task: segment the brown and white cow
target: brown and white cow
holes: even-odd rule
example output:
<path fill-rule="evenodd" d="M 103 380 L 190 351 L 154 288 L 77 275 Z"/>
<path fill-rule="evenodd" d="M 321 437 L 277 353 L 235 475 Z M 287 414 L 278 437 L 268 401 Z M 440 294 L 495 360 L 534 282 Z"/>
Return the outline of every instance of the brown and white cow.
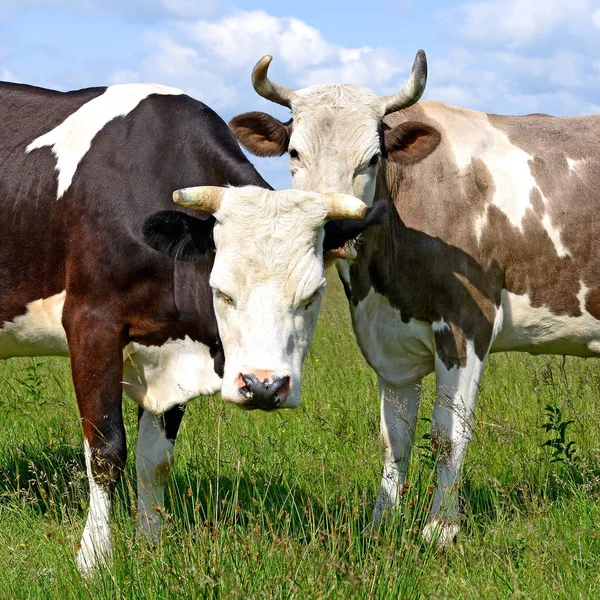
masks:
<path fill-rule="evenodd" d="M 402 102 L 378 97 L 368 89 L 347 85 L 326 85 L 293 91 L 268 81 L 266 71 L 271 57 L 262 58 L 253 72 L 254 87 L 261 95 L 291 108 L 294 121 L 284 124 L 261 112 L 236 116 L 229 125 L 238 139 L 250 150 L 262 155 L 289 153 L 294 186 L 321 192 L 333 189 L 360 197 L 370 206 L 374 201 L 394 204 L 384 225 L 364 233 L 355 262 L 337 262 L 349 300 L 355 333 L 365 358 L 378 374 L 381 400 L 381 429 L 385 452 L 384 472 L 373 518 L 379 520 L 384 510 L 397 504 L 405 478 L 416 423 L 421 379 L 430 372 L 436 372 L 437 398 L 430 430 L 438 452 L 437 487 L 425 536 L 439 535 L 441 544 L 453 539 L 458 531 L 457 489 L 462 462 L 471 436 L 473 416 L 480 382 L 489 353 L 508 350 L 592 357 L 600 353 L 600 116 L 560 118 L 543 115 L 515 116 L 490 115 L 433 102 L 416 103 L 423 89 L 426 75 L 425 55 L 419 53 Z"/>

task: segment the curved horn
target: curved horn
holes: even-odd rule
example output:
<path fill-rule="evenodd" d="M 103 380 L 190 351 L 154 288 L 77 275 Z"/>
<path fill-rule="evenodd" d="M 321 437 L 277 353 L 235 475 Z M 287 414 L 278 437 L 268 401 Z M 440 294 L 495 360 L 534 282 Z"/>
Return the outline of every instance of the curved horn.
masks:
<path fill-rule="evenodd" d="M 422 95 L 425 89 L 427 78 L 427 61 L 425 51 L 419 50 L 416 55 L 411 71 L 409 79 L 401 91 L 395 94 L 379 98 L 386 105 L 385 113 L 386 115 L 410 106 L 416 103 Z"/>
<path fill-rule="evenodd" d="M 263 97 L 271 101 L 286 107 L 291 108 L 291 103 L 295 96 L 295 92 L 291 89 L 270 81 L 267 76 L 268 69 L 273 57 L 269 55 L 264 55 L 256 64 L 251 75 L 252 84 L 256 92 Z"/>
<path fill-rule="evenodd" d="M 321 196 L 327 201 L 327 220 L 344 219 L 362 219 L 367 211 L 367 206 L 360 200 L 350 195 L 339 193 L 325 193 Z"/>
<path fill-rule="evenodd" d="M 186 208 L 208 212 L 213 214 L 219 209 L 224 191 L 224 188 L 215 186 L 199 186 L 180 189 L 173 192 L 173 200 L 181 206 Z"/>

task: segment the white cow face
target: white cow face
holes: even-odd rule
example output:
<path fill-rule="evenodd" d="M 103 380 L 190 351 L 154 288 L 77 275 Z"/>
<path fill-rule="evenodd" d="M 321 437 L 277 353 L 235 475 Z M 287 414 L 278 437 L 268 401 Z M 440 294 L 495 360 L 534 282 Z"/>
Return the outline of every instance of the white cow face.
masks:
<path fill-rule="evenodd" d="M 385 106 L 375 94 L 367 89 L 349 85 L 329 85 L 299 90 L 292 104 L 294 120 L 288 147 L 294 189 L 321 191 L 336 190 L 360 198 L 370 206 L 373 202 L 378 168 L 381 156 L 380 126 L 385 112 Z"/>
<path fill-rule="evenodd" d="M 264 57 L 257 64 L 252 75 L 252 82 L 257 92 L 266 98 L 292 109 L 293 119 L 285 124 L 264 113 L 255 112 L 239 115 L 230 121 L 230 127 L 237 139 L 250 151 L 260 156 L 281 155 L 288 150 L 294 188 L 319 192 L 337 191 L 360 198 L 368 205 L 373 204 L 378 170 L 383 154 L 391 161 L 408 162 L 407 147 L 414 154 L 414 142 L 421 146 L 440 141 L 431 139 L 431 133 L 419 127 L 395 129 L 386 128 L 383 122 L 384 116 L 407 107 L 417 102 L 424 90 L 426 81 L 426 57 L 420 50 L 415 60 L 409 81 L 400 92 L 391 96 L 379 97 L 368 89 L 352 85 L 322 85 L 294 91 L 272 82 L 266 77 L 271 57 Z"/>
<path fill-rule="evenodd" d="M 361 218 L 368 208 L 360 200 L 340 194 L 319 194 L 294 190 L 276 192 L 254 187 L 238 188 L 199 187 L 180 190 L 173 195 L 180 205 L 214 213 L 216 221 L 213 234 L 216 250 L 215 260 L 210 279 L 216 315 L 225 356 L 225 368 L 222 387 L 222 397 L 245 408 L 265 410 L 296 407 L 300 402 L 302 365 L 315 328 L 326 281 L 324 274 L 323 255 L 324 224 L 328 219 Z"/>

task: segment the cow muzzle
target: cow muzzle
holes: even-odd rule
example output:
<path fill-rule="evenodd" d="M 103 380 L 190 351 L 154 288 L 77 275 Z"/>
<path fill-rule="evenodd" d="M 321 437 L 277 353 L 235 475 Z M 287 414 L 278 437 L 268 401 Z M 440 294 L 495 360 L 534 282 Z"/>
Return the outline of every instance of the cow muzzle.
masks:
<path fill-rule="evenodd" d="M 274 371 L 256 370 L 248 373 L 240 373 L 237 378 L 236 382 L 238 393 L 243 401 L 239 405 L 243 408 L 249 410 L 261 409 L 266 411 L 281 408 L 287 400 L 290 389 L 290 376 L 276 376 Z"/>

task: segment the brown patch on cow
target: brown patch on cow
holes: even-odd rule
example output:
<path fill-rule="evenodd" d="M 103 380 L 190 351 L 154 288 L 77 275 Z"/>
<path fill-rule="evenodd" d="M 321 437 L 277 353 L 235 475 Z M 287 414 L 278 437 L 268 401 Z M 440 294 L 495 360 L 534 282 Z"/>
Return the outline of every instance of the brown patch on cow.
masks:
<path fill-rule="evenodd" d="M 596 286 L 595 288 L 589 290 L 586 295 L 585 300 L 585 308 L 591 315 L 600 320 L 600 286 Z"/>
<path fill-rule="evenodd" d="M 236 138 L 245 148 L 257 156 L 266 157 L 283 155 L 288 149 L 292 126 L 291 120 L 286 123 L 281 122 L 268 114 L 260 112 L 249 112 L 234 117 L 229 123 L 229 127 Z"/>
<path fill-rule="evenodd" d="M 455 368 L 464 368 L 467 363 L 467 341 L 463 333 L 453 324 L 445 328 L 435 330 L 434 335 L 436 352 L 448 370 Z"/>
<path fill-rule="evenodd" d="M 586 310 L 596 318 L 600 318 L 600 304 L 594 291 L 600 287 L 600 158 L 596 149 L 600 146 L 600 116 L 570 117 L 555 117 L 540 115 L 521 117 L 489 115 L 491 124 L 507 135 L 511 143 L 533 157 L 529 162 L 532 175 L 546 200 L 543 214 L 547 214 L 553 227 L 560 232 L 560 240 L 571 256 L 559 257 L 541 230 L 539 204 L 532 201 L 535 216 L 525 215 L 523 237 L 530 237 L 527 241 L 519 241 L 518 251 L 527 253 L 518 266 L 516 259 L 511 261 L 509 281 L 523 293 L 528 293 L 534 306 L 544 306 L 556 314 L 571 316 L 582 315 L 578 296 L 582 283 L 590 289 L 586 301 Z M 580 161 L 576 170 L 572 170 L 567 159 Z M 518 236 L 509 236 L 515 243 Z"/>

